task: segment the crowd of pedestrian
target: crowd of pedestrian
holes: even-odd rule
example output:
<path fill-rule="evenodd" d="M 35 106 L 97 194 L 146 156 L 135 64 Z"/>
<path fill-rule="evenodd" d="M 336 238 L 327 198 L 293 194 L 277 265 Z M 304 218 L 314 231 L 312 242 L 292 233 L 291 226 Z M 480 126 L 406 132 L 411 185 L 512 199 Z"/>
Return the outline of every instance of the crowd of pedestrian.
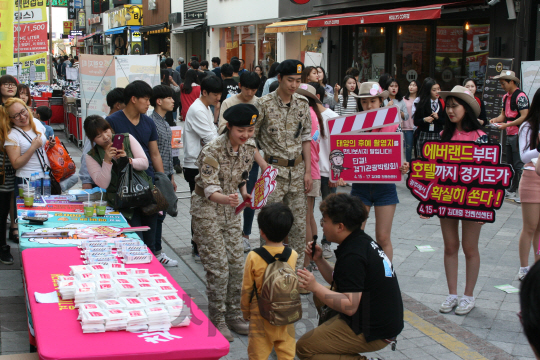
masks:
<path fill-rule="evenodd" d="M 349 68 L 339 84 L 330 85 L 323 67 L 305 67 L 298 59 L 275 62 L 267 69 L 255 65 L 253 73 L 245 68 L 245 60 L 234 57 L 224 64 L 217 56 L 208 61 L 192 57 L 187 65 L 181 56 L 176 67 L 172 58 L 162 59 L 160 84 L 153 88 L 144 81 L 135 81 L 123 88 L 116 88 L 107 93 L 108 117 L 92 115 L 83 120 L 86 137 L 79 173 L 83 188 L 102 187 L 110 206 L 114 206 L 123 167 L 130 165 L 137 176 L 152 187 L 164 179 L 176 190 L 174 174 L 183 173 L 191 194 L 192 257 L 203 265 L 206 275 L 210 320 L 229 341 L 235 340 L 231 331 L 249 336 L 249 359 L 266 359 L 274 347 L 279 359 L 326 359 L 379 350 L 394 342 L 403 328 L 403 307 L 397 274 L 393 267 L 392 223 L 399 200 L 395 183 L 354 183 L 349 194 L 336 194 L 337 187 L 347 185 L 331 167 L 330 159 L 340 156 L 330 152 L 328 119 L 396 105 L 401 122 L 370 132 L 403 132 L 405 158 L 398 170 L 408 174 L 411 160 L 423 157 L 423 144 L 433 140 L 487 142 L 486 126 L 497 124 L 506 131 L 506 161 L 512 165 L 515 175 L 506 197 L 522 204 L 523 228 L 519 243 L 520 267 L 517 278 L 530 286 L 529 278 L 538 277 L 538 263 L 531 269 L 528 262 L 531 247 L 539 261 L 540 213 L 540 166 L 532 160 L 539 159 L 540 91 L 530 103 L 513 71 L 504 71 L 497 78 L 506 92 L 501 115 L 488 120 L 483 102 L 476 96 L 477 84 L 473 78 L 445 92 L 434 78 L 425 78 L 423 82 L 412 81 L 402 90 L 399 79 L 383 73 L 378 82 L 359 82 L 359 70 Z M 48 107 L 35 107 L 28 88 L 7 74 L 0 78 L 1 105 L 0 112 L 0 166 L 4 169 L 0 198 L 11 205 L 0 210 L 0 262 L 11 265 L 13 261 L 6 239 L 6 217 L 11 214 L 10 239 L 18 240 L 14 209 L 17 185 L 34 172 L 42 173 L 48 161 L 44 148 L 46 143 L 54 144 L 54 131 L 45 124 L 51 115 Z M 480 267 L 479 239 L 483 223 L 441 217 L 440 222 L 444 246 L 444 262 L 448 291 L 439 308 L 442 313 L 468 314 L 475 306 L 474 290 Z M 119 209 L 132 226 L 147 226 L 151 229 L 140 234 L 142 240 L 165 267 L 178 265 L 162 251 L 161 240 L 166 211 L 149 213 L 144 204 L 135 207 Z M 275 188 L 258 217 L 260 247 L 252 250 L 250 240 L 255 211 L 246 207 L 241 218 L 234 209 L 249 199 L 260 173 L 270 165 L 278 170 Z M 295 341 L 294 322 L 301 318 L 300 294 L 312 294 L 321 318 L 320 326 Z M 184 164 L 171 150 L 172 130 L 177 123 L 183 126 Z M 78 58 L 65 56 L 55 60 L 56 76 L 66 78 L 66 67 L 78 67 Z M 462 245 L 466 266 L 464 294 L 458 295 L 458 253 Z M 375 215 L 375 239 L 363 232 L 372 207 Z M 532 290 L 529 298 L 522 298 L 523 311 L 531 312 L 531 300 L 539 295 Z M 321 195 L 321 220 L 314 216 L 315 199 Z M 318 270 L 329 286 L 320 285 L 312 274 Z M 277 266 L 288 280 L 267 274 Z M 323 228 L 322 241 L 318 246 L 317 220 Z M 327 260 L 333 257 L 331 243 L 338 244 L 333 265 Z M 114 135 L 121 135 L 121 148 L 113 146 Z M 523 321 L 529 332 L 536 325 Z"/>

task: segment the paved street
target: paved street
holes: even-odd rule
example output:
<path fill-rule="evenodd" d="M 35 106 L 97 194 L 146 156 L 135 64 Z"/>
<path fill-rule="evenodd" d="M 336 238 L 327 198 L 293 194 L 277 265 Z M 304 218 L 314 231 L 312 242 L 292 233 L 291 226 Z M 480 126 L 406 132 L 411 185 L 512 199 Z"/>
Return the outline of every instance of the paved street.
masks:
<path fill-rule="evenodd" d="M 481 269 L 475 292 L 476 306 L 467 316 L 458 316 L 452 313 L 444 315 L 438 312 L 438 307 L 448 294 L 443 265 L 443 242 L 438 219 L 421 220 L 416 213 L 417 202 L 402 183 L 398 188 L 400 203 L 397 208 L 392 231 L 392 240 L 394 248 L 394 263 L 404 300 L 406 326 L 398 340 L 396 352 L 387 348 L 377 353 L 365 355 L 386 359 L 439 359 L 443 360 L 464 359 L 534 359 L 534 355 L 527 342 L 516 314 L 519 309 L 518 294 L 507 294 L 495 288 L 496 285 L 509 284 L 520 287 L 516 276 L 519 268 L 518 253 L 518 238 L 522 226 L 520 205 L 507 201 L 497 213 L 497 223 L 483 225 L 480 241 Z M 204 272 L 201 264 L 196 264 L 191 256 L 189 203 L 189 188 L 181 175 L 175 175 L 179 193 L 179 215 L 175 218 L 167 217 L 163 229 L 164 249 L 169 256 L 180 261 L 178 267 L 169 270 L 176 280 L 206 313 L 207 307 Z M 19 262 L 12 266 L 0 265 L 0 354 L 20 353 L 29 351 L 23 288 Z M 297 338 L 315 326 L 318 320 L 311 296 L 307 296 L 303 298 L 304 318 L 296 324 Z M 247 359 L 247 336 L 237 336 L 230 348 L 230 354 L 223 359 Z M 463 295 L 465 267 L 463 253 L 460 258 L 458 294 Z M 251 238 L 252 248 L 258 245 L 258 229 L 255 221 Z M 365 231 L 374 237 L 374 215 L 372 213 Z M 416 250 L 415 245 L 431 245 L 436 251 L 423 253 Z M 68 147 L 75 161 L 79 161 L 81 152 L 72 146 Z M 19 257 L 16 245 L 8 241 L 11 246 L 14 257 Z M 351 187 L 341 187 L 338 191 L 349 192 Z M 317 208 L 316 219 L 321 217 Z"/>

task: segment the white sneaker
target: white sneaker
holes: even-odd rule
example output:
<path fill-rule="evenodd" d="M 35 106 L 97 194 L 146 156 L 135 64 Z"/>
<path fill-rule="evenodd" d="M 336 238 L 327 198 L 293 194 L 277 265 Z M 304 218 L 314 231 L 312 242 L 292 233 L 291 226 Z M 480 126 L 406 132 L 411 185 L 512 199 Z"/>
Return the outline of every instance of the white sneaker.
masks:
<path fill-rule="evenodd" d="M 518 278 L 520 281 L 524 279 L 527 274 L 529 270 L 529 267 L 520 268 L 520 269 L 518 273 Z"/>
<path fill-rule="evenodd" d="M 163 252 L 157 257 L 157 260 L 164 266 L 169 267 L 173 267 L 178 265 L 178 261 L 170 258 Z"/>
<path fill-rule="evenodd" d="M 474 298 L 462 297 L 459 302 L 459 304 L 455 311 L 456 316 L 457 315 L 465 315 L 467 314 L 474 308 L 475 304 L 475 300 Z"/>
<path fill-rule="evenodd" d="M 507 190 L 505 190 L 505 198 L 511 199 L 514 198 L 516 193 L 515 192 L 511 192 Z"/>
<path fill-rule="evenodd" d="M 322 248 L 323 250 L 323 258 L 328 259 L 332 257 L 332 252 L 330 244 L 323 244 Z"/>
<path fill-rule="evenodd" d="M 515 202 L 519 204 L 521 203 L 520 197 L 518 193 L 516 193 L 514 197 L 511 199 Z"/>
<path fill-rule="evenodd" d="M 249 241 L 250 240 L 243 237 L 243 243 L 244 249 L 244 253 L 247 253 L 251 251 L 251 247 Z"/>
<path fill-rule="evenodd" d="M 446 299 L 441 305 L 439 309 L 440 313 L 448 313 L 452 311 L 454 307 L 458 306 L 458 300 L 457 296 L 449 295 L 448 295 Z"/>

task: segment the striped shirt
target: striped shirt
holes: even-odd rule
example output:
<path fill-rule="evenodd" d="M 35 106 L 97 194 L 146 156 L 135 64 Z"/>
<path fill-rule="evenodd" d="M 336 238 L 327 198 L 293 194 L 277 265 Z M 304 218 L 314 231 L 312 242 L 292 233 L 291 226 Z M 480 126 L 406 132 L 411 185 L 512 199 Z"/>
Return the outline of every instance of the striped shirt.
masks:
<path fill-rule="evenodd" d="M 335 107 L 335 112 L 339 114 L 341 116 L 346 116 L 359 112 L 357 108 L 357 103 L 356 98 L 353 97 L 349 95 L 347 101 L 347 107 L 343 107 L 343 95 L 339 95 L 338 98 L 338 102 Z"/>
<path fill-rule="evenodd" d="M 164 118 L 159 115 L 155 110 L 151 115 L 151 116 L 156 126 L 158 137 L 158 142 L 157 140 L 158 147 L 162 160 L 164 169 L 164 173 L 169 177 L 174 173 L 173 169 L 172 152 L 172 131 L 169 125 Z"/>
<path fill-rule="evenodd" d="M 5 164 L 5 177 L 4 184 L 0 186 L 0 192 L 11 192 L 14 190 L 15 178 L 15 172 L 6 153 L 0 151 L 0 171 L 4 170 L 4 156 L 6 161 Z M 1 182 L 1 177 L 0 180 Z"/>

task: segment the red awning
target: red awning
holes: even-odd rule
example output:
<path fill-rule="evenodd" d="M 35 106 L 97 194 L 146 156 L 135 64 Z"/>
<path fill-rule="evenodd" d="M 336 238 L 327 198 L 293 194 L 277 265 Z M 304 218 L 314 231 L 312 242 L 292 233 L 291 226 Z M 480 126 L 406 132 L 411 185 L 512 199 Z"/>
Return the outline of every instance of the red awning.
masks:
<path fill-rule="evenodd" d="M 401 8 L 386 10 L 380 10 L 358 13 L 350 13 L 326 15 L 308 19 L 308 27 L 326 27 L 331 26 L 354 25 L 373 24 L 397 22 L 407 21 L 426 20 L 439 19 L 441 16 L 441 9 L 446 4 L 435 4 L 435 5 L 407 8 Z"/>

